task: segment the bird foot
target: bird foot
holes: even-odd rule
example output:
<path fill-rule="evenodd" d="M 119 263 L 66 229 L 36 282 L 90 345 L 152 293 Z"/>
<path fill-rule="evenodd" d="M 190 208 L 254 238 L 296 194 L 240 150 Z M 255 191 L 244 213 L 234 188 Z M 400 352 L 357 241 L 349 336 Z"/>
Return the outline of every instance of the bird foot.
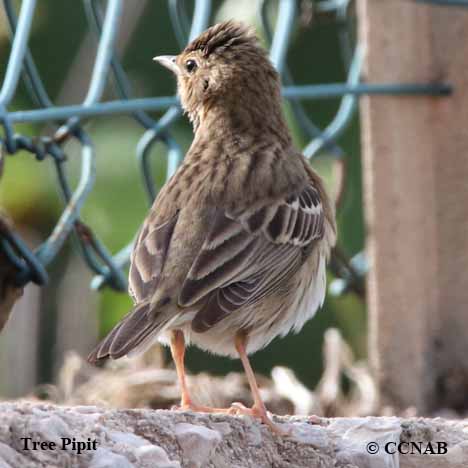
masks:
<path fill-rule="evenodd" d="M 230 414 L 230 408 L 215 408 L 197 404 L 191 401 L 187 402 L 182 402 L 181 405 L 175 405 L 171 407 L 171 410 L 176 411 L 188 411 L 206 413 L 221 413 Z"/>
<path fill-rule="evenodd" d="M 312 415 L 308 417 L 308 422 L 313 425 L 327 425 L 328 423 L 328 421 L 320 416 Z"/>
<path fill-rule="evenodd" d="M 280 436 L 287 436 L 291 434 L 291 431 L 285 431 L 272 421 L 268 415 L 266 410 L 264 406 L 260 407 L 255 405 L 251 408 L 247 408 L 241 403 L 236 402 L 232 404 L 229 410 L 229 414 L 238 415 L 247 415 L 254 418 L 259 419 L 266 425 L 269 427 L 272 432 Z"/>

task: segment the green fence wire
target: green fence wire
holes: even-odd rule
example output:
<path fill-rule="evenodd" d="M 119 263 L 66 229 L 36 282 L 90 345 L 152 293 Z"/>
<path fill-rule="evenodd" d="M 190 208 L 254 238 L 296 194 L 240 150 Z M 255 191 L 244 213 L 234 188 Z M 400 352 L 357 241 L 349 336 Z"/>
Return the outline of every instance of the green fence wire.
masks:
<path fill-rule="evenodd" d="M 166 148 L 168 161 L 167 178 L 172 175 L 183 157 L 182 149 L 171 133 L 171 127 L 182 115 L 177 96 L 163 96 L 133 99 L 132 92 L 125 70 L 114 52 L 114 45 L 121 19 L 123 0 L 107 0 L 104 10 L 100 1 L 84 0 L 89 27 L 96 33 L 98 40 L 97 53 L 86 96 L 81 104 L 59 107 L 54 105 L 47 93 L 28 47 L 28 40 L 36 7 L 36 0 L 22 0 L 18 18 L 11 0 L 4 0 L 3 4 L 11 33 L 12 46 L 0 94 L 0 126 L 4 129 L 0 141 L 3 154 L 13 155 L 22 150 L 30 152 L 40 161 L 50 157 L 54 161 L 58 184 L 66 202 L 62 213 L 49 237 L 35 250 L 29 249 L 19 235 L 0 219 L 0 251 L 15 272 L 14 281 L 18 287 L 32 282 L 43 286 L 48 280 L 47 268 L 61 250 L 66 239 L 73 233 L 79 241 L 81 253 L 90 269 L 96 274 L 91 286 L 98 289 L 107 286 L 123 292 L 127 286 L 124 270 L 130 258 L 132 241 L 114 256 L 80 218 L 80 210 L 93 188 L 95 177 L 95 152 L 91 139 L 83 127 L 83 119 L 114 114 L 131 114 L 144 131 L 136 149 L 143 183 L 151 202 L 158 191 L 150 172 L 150 151 L 155 143 L 162 143 Z M 270 0 L 259 1 L 259 17 L 270 47 L 270 58 L 283 79 L 282 94 L 289 102 L 295 118 L 301 128 L 310 139 L 304 150 L 306 157 L 312 158 L 326 149 L 329 156 L 339 159 L 346 155 L 336 142 L 351 120 L 356 110 L 359 96 L 372 94 L 389 95 L 424 95 L 441 96 L 450 94 L 452 88 L 447 84 L 404 83 L 398 84 L 366 84 L 360 82 L 363 51 L 353 38 L 354 17 L 350 10 L 354 0 L 324 0 L 311 2 L 314 15 L 330 15 L 340 24 L 339 37 L 343 60 L 349 76 L 345 83 L 314 85 L 296 85 L 287 64 L 288 45 L 293 27 L 298 18 L 299 0 L 276 0 L 278 10 L 276 23 L 271 25 L 267 12 Z M 195 0 L 191 19 L 185 0 L 167 0 L 173 29 L 181 47 L 208 27 L 214 5 L 211 0 Z M 350 289 L 363 293 L 362 280 L 367 270 L 365 256 L 362 252 L 349 261 L 337 250 L 331 265 L 338 280 L 331 284 L 332 293 L 339 294 Z M 303 107 L 304 100 L 336 98 L 341 97 L 341 103 L 335 116 L 324 130 L 313 123 Z M 63 147 L 69 139 L 75 139 L 81 147 L 81 166 L 79 182 L 73 191 L 64 170 L 67 159 Z M 12 112 L 8 110 L 22 73 L 27 89 L 37 108 Z M 52 137 L 20 134 L 16 130 L 17 123 L 38 121 L 52 123 L 56 129 Z M 107 78 L 112 74 L 118 100 L 103 102 L 102 97 Z M 437 5 L 456 6 L 468 6 L 468 0 L 414 0 Z M 154 119 L 146 111 L 166 110 L 162 118 Z"/>

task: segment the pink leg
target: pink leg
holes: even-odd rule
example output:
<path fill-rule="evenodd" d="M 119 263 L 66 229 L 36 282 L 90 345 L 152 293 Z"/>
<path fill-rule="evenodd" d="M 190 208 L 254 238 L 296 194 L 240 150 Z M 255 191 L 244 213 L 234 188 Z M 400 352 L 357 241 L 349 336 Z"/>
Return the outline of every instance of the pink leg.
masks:
<path fill-rule="evenodd" d="M 259 390 L 253 370 L 251 366 L 246 352 L 247 336 L 243 333 L 237 333 L 235 340 L 235 346 L 243 365 L 249 384 L 254 402 L 252 408 L 247 408 L 243 405 L 238 403 L 233 404 L 231 412 L 237 414 L 246 414 L 258 418 L 265 424 L 275 433 L 283 436 L 289 434 L 278 427 L 268 415 L 264 404 L 261 398 Z"/>
<path fill-rule="evenodd" d="M 179 330 L 172 331 L 172 337 L 170 346 L 173 359 L 175 364 L 179 382 L 181 387 L 181 405 L 175 409 L 185 410 L 189 410 L 197 412 L 202 412 L 213 413 L 220 412 L 229 413 L 230 409 L 213 408 L 196 404 L 192 400 L 187 386 L 184 362 L 185 350 L 185 341 L 183 332 Z"/>

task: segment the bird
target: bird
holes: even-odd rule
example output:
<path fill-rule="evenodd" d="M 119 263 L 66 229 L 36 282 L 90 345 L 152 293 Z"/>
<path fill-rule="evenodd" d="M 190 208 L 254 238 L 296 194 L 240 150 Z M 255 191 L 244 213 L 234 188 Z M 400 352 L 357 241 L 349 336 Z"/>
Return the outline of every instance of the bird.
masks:
<path fill-rule="evenodd" d="M 214 25 L 190 42 L 180 54 L 158 56 L 153 59 L 174 73 L 181 105 L 193 126 L 194 137 L 183 161 L 175 173 L 160 190 L 140 230 L 132 252 L 129 273 L 129 291 L 135 306 L 97 346 L 88 358 L 92 363 L 109 358 L 116 359 L 141 352 L 156 341 L 170 347 L 181 389 L 181 403 L 178 409 L 208 412 L 225 411 L 231 414 L 246 414 L 258 419 L 277 433 L 283 432 L 269 415 L 263 402 L 248 356 L 265 347 L 276 337 L 299 331 L 323 303 L 326 291 L 326 264 L 336 240 L 336 228 L 334 206 L 320 177 L 294 145 L 282 111 L 280 78 L 253 29 L 240 22 L 229 20 Z M 251 409 L 235 402 L 230 408 L 210 408 L 196 403 L 189 392 L 184 365 L 185 348 L 190 344 L 218 355 L 241 359 L 253 398 Z"/>

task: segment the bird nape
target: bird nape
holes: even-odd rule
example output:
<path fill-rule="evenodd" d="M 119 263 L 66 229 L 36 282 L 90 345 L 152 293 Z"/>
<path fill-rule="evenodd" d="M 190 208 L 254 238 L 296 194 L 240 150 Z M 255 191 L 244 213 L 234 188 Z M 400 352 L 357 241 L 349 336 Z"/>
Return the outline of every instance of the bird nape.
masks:
<path fill-rule="evenodd" d="M 284 433 L 270 418 L 262 401 L 248 355 L 264 347 L 276 336 L 299 330 L 323 303 L 326 286 L 326 262 L 336 237 L 334 209 L 321 180 L 294 146 L 282 113 L 279 78 L 252 31 L 238 22 L 228 21 L 211 27 L 192 42 L 178 56 L 164 56 L 154 58 L 176 75 L 181 102 L 194 127 L 194 140 L 181 166 L 161 190 L 143 224 L 133 250 L 129 278 L 129 287 L 135 306 L 88 357 L 92 362 L 109 357 L 113 359 L 140 351 L 156 340 L 170 345 L 182 391 L 181 410 L 223 411 L 257 417 L 277 433 Z M 241 358 L 250 386 L 254 403 L 252 409 L 236 403 L 227 409 L 209 408 L 196 404 L 190 396 L 185 376 L 184 359 L 185 347 L 189 342 L 219 355 Z"/>

